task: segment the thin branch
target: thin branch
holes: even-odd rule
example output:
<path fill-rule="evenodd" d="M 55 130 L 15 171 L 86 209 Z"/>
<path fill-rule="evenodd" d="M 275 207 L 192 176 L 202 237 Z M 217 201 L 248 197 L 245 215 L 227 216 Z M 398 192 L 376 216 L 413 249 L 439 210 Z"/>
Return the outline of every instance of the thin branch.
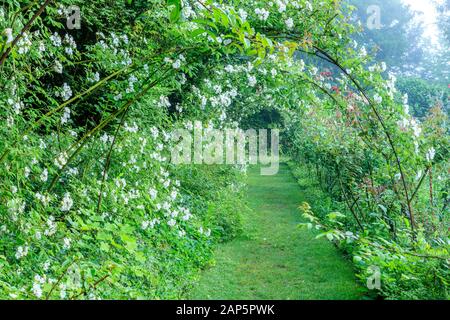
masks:
<path fill-rule="evenodd" d="M 381 115 L 378 111 L 374 104 L 361 86 L 342 66 L 337 60 L 332 57 L 325 51 L 315 46 L 314 47 L 317 51 L 324 55 L 328 58 L 348 77 L 361 93 L 367 101 L 379 122 L 388 140 L 388 142 L 393 152 L 396 159 L 396 163 L 398 168 L 400 172 L 404 192 L 408 207 L 410 221 L 413 232 L 415 228 L 415 220 L 408 189 L 405 176 L 398 153 L 390 133 Z"/>
<path fill-rule="evenodd" d="M 128 107 L 123 113 L 118 126 L 116 130 L 114 135 L 113 140 L 109 149 L 104 168 L 103 172 L 101 185 L 98 198 L 97 207 L 97 213 L 101 212 L 100 211 L 102 200 L 102 196 L 105 182 L 107 174 L 108 171 L 110 166 L 112 154 L 119 132 L 122 127 L 127 113 L 129 109 Z"/>
<path fill-rule="evenodd" d="M 336 165 L 336 170 L 338 174 L 338 178 L 340 183 L 340 186 L 342 191 L 347 205 L 355 219 L 361 231 L 364 231 L 364 228 L 361 223 L 355 211 L 354 210 L 353 206 L 350 206 L 350 201 L 347 196 L 347 194 L 344 188 L 338 167 Z"/>
<path fill-rule="evenodd" d="M 104 120 L 98 125 L 94 128 L 85 134 L 83 137 L 68 148 L 68 151 L 78 146 L 76 150 L 72 154 L 64 165 L 60 170 L 55 176 L 52 181 L 48 190 L 49 192 L 55 187 L 56 183 L 60 177 L 61 173 L 66 169 L 68 165 L 82 149 L 88 141 L 90 137 L 98 132 L 108 125 L 112 121 L 126 110 L 134 103 L 141 98 L 152 88 L 162 80 L 163 80 L 170 69 L 166 69 L 162 76 L 160 78 L 153 81 L 151 83 L 132 99 L 127 102 L 121 107 L 112 113 Z"/>
<path fill-rule="evenodd" d="M 46 300 L 48 300 L 51 296 L 51 295 L 56 287 L 61 281 L 64 276 L 72 265 L 78 260 L 76 259 L 69 264 L 68 265 L 62 273 L 57 280 L 53 285 L 51 289 L 46 296 Z"/>
<path fill-rule="evenodd" d="M 53 0 L 46 0 L 42 6 L 39 9 L 33 16 L 28 23 L 24 26 L 20 32 L 12 42 L 11 44 L 3 54 L 0 59 L 0 66 L 2 66 L 11 52 L 13 48 L 23 36 L 25 32 L 29 30 L 36 19 L 42 14 L 45 9 Z"/>
<path fill-rule="evenodd" d="M 110 275 L 108 274 L 104 276 L 97 280 L 94 284 L 89 286 L 89 289 L 93 289 L 95 290 L 98 285 L 102 282 L 106 280 Z M 80 293 L 75 296 L 71 298 L 71 300 L 76 299 L 81 296 L 86 294 L 88 291 L 88 289 L 83 289 Z"/>
<path fill-rule="evenodd" d="M 427 176 L 428 172 L 430 169 L 430 167 L 428 167 L 425 172 L 422 176 L 416 188 L 415 189 L 414 193 L 411 196 L 411 200 L 413 200 L 418 192 L 420 188 L 423 183 L 426 176 Z"/>

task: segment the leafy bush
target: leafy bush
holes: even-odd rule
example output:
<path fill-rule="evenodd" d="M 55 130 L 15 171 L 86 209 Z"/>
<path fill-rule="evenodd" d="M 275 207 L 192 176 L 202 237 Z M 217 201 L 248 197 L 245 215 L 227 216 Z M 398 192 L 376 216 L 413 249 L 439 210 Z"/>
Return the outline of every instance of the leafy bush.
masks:
<path fill-rule="evenodd" d="M 398 88 L 400 92 L 407 95 L 409 99 L 409 103 L 412 108 L 412 112 L 416 117 L 421 118 L 426 117 L 430 109 L 438 104 L 445 106 L 444 110 L 449 114 L 449 103 L 447 89 L 439 85 L 434 85 L 429 83 L 424 80 L 417 78 L 400 78 L 398 82 Z"/>

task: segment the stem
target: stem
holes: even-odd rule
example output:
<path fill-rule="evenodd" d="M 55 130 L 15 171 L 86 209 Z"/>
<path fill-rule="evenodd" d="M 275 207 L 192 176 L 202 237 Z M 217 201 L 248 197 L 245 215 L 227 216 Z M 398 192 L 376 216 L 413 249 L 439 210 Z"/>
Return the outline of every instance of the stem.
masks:
<path fill-rule="evenodd" d="M 97 280 L 94 284 L 90 286 L 90 289 L 96 289 L 96 288 L 98 285 L 99 284 L 107 279 L 110 275 L 108 274 L 104 276 Z M 70 299 L 76 299 L 81 296 L 87 293 L 87 289 L 83 289 L 80 293 Z"/>
<path fill-rule="evenodd" d="M 36 19 L 42 14 L 45 9 L 53 0 L 46 0 L 42 6 L 39 9 L 33 16 L 28 23 L 24 26 L 20 32 L 16 37 L 8 48 L 3 54 L 0 59 L 0 66 L 2 66 L 11 52 L 13 48 L 23 36 L 25 32 L 29 30 Z"/>
<path fill-rule="evenodd" d="M 72 154 L 69 158 L 66 163 L 61 169 L 55 176 L 52 181 L 47 191 L 51 191 L 55 186 L 61 174 L 66 168 L 73 159 L 81 150 L 87 142 L 90 137 L 101 130 L 113 120 L 118 116 L 128 109 L 132 104 L 144 96 L 148 91 L 165 78 L 165 76 L 170 69 L 166 69 L 162 76 L 160 78 L 153 81 L 144 89 L 137 95 L 132 99 L 127 102 L 121 107 L 117 110 L 112 113 L 104 120 L 98 125 L 94 128 L 88 132 L 79 140 L 71 146 L 66 150 L 69 151 L 74 148 L 78 145 L 78 147 Z"/>
<path fill-rule="evenodd" d="M 418 191 L 420 188 L 422 184 L 425 179 L 425 178 L 428 174 L 428 172 L 430 169 L 430 167 L 428 167 L 425 172 L 422 176 L 414 192 L 411 197 L 411 202 L 414 199 L 418 192 Z"/>
<path fill-rule="evenodd" d="M 61 281 L 64 276 L 72 265 L 78 260 L 76 259 L 70 263 L 65 269 L 63 272 L 59 277 L 57 281 L 57 282 L 54 283 L 51 289 L 47 295 L 46 298 L 46 300 L 50 300 L 48 299 L 50 298 L 52 293 L 56 287 Z"/>
<path fill-rule="evenodd" d="M 364 228 L 361 223 L 355 211 L 354 210 L 353 206 L 354 205 L 350 206 L 350 201 L 347 196 L 347 194 L 344 188 L 340 174 L 339 168 L 338 168 L 336 164 L 336 170 L 338 174 L 338 178 L 340 183 L 340 186 L 342 191 L 347 205 L 355 219 L 361 231 L 364 231 Z M 355 202 L 356 203 L 357 199 Z"/>
<path fill-rule="evenodd" d="M 402 167 L 400 158 L 390 133 L 386 126 L 385 122 L 372 101 L 367 95 L 365 91 L 357 81 L 341 66 L 337 60 L 332 57 L 326 52 L 318 47 L 314 46 L 315 49 L 320 53 L 324 55 L 336 65 L 351 81 L 361 93 L 367 101 L 369 105 L 374 113 L 377 119 L 382 127 L 383 131 L 386 136 L 388 140 L 389 145 L 393 152 L 395 157 L 397 166 L 400 172 L 403 187 L 404 195 L 405 196 L 408 208 L 412 231 L 416 230 L 415 229 L 415 220 L 408 189 L 406 181 L 404 172 Z"/>
<path fill-rule="evenodd" d="M 433 199 L 433 169 L 431 165 L 430 164 L 429 173 L 429 187 L 430 201 L 430 205 L 432 209 L 433 207 L 434 202 Z"/>
<path fill-rule="evenodd" d="M 99 194 L 97 206 L 97 213 L 101 212 L 100 211 L 102 200 L 102 196 L 107 173 L 109 169 L 111 160 L 112 152 L 114 148 L 115 143 L 120 130 L 124 122 L 125 117 L 129 109 L 128 107 L 123 113 L 119 124 L 115 132 L 114 137 L 109 150 L 104 168 L 102 177 L 102 181 Z"/>

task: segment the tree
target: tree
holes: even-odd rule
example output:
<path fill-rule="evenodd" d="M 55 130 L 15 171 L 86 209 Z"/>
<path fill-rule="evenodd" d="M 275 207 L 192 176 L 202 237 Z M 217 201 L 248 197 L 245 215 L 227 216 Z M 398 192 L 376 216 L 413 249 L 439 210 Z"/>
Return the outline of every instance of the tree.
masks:
<path fill-rule="evenodd" d="M 398 79 L 397 86 L 400 92 L 408 94 L 409 100 L 409 104 L 412 108 L 413 115 L 420 118 L 425 118 L 428 114 L 429 110 L 437 104 L 441 105 L 445 108 L 445 104 L 447 99 L 446 90 L 443 86 L 431 83 L 422 79 L 413 77 L 413 78 L 406 77 Z"/>
<path fill-rule="evenodd" d="M 400 0 L 385 1 L 381 0 L 349 0 L 350 4 L 356 7 L 354 14 L 354 19 L 360 21 L 363 29 L 356 40 L 365 44 L 370 51 L 376 51 L 375 58 L 379 61 L 384 61 L 391 67 L 400 71 L 411 71 L 411 65 L 416 65 L 422 58 L 423 54 L 423 50 L 420 45 L 423 32 L 423 24 L 414 21 L 415 13 L 411 11 L 409 7 L 404 5 Z"/>
<path fill-rule="evenodd" d="M 445 2 L 441 3 L 438 7 L 438 11 L 440 14 L 438 20 L 438 22 L 439 26 L 444 38 L 450 46 L 450 0 L 445 0 Z"/>

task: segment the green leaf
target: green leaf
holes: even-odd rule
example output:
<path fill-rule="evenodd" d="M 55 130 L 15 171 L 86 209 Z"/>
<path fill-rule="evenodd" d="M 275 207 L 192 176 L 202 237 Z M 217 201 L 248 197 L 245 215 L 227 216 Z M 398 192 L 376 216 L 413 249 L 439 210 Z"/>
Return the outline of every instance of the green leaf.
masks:
<path fill-rule="evenodd" d="M 181 11 L 179 7 L 175 6 L 172 10 L 169 17 L 170 22 L 173 23 L 177 22 L 180 19 L 181 15 Z"/>
<path fill-rule="evenodd" d="M 216 24 L 210 21 L 211 20 L 199 19 L 194 19 L 193 22 L 195 23 L 209 26 L 213 28 L 217 31 L 219 31 L 219 30 Z"/>
<path fill-rule="evenodd" d="M 105 242 L 101 242 L 100 246 L 100 250 L 105 252 L 109 252 L 110 250 L 110 246 Z"/>
<path fill-rule="evenodd" d="M 129 240 L 125 242 L 125 246 L 127 250 L 131 252 L 135 252 L 137 248 L 137 243 L 136 239 L 129 239 Z"/>
<path fill-rule="evenodd" d="M 112 239 L 112 235 L 108 233 L 104 232 L 98 232 L 97 237 L 98 240 L 109 241 L 113 240 Z"/>
<path fill-rule="evenodd" d="M 206 32 L 207 30 L 201 28 L 197 28 L 199 29 L 196 29 L 190 32 L 190 34 L 189 34 L 191 38 L 194 38 Z"/>
<path fill-rule="evenodd" d="M 181 0 L 168 0 L 167 3 L 168 6 L 172 6 L 174 7 L 170 13 L 169 18 L 170 22 L 173 23 L 177 22 L 180 18 L 182 9 Z"/>
<path fill-rule="evenodd" d="M 145 253 L 140 252 L 136 252 L 135 256 L 137 261 L 142 262 L 140 263 L 145 263 L 147 259 L 146 258 L 144 254 Z"/>

